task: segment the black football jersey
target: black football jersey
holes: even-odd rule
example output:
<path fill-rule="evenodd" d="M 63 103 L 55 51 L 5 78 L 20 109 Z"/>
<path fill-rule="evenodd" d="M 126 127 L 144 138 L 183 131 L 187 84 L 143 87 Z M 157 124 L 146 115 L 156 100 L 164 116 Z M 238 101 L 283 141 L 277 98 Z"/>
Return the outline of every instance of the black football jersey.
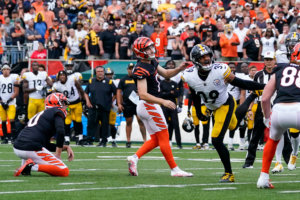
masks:
<path fill-rule="evenodd" d="M 21 150 L 36 151 L 40 150 L 44 147 L 51 151 L 55 151 L 55 146 L 62 148 L 64 141 L 64 124 L 65 116 L 62 110 L 56 107 L 52 107 L 54 108 L 49 108 L 36 114 L 35 116 L 30 119 L 27 125 L 20 133 L 14 143 L 14 148 Z M 50 144 L 50 138 L 56 135 L 56 145 Z"/>
<path fill-rule="evenodd" d="M 277 95 L 274 101 L 274 105 L 276 103 L 300 102 L 300 66 L 298 65 L 292 64 L 287 65 L 289 66 L 283 67 L 275 73 L 276 81 L 276 85 Z"/>
<path fill-rule="evenodd" d="M 158 79 L 157 68 L 159 64 L 157 61 L 158 60 L 151 60 L 151 64 L 141 62 L 139 59 L 133 70 L 133 77 L 135 81 L 146 78 L 147 84 L 147 92 L 152 95 L 158 97 L 159 97 L 160 88 L 160 84 Z"/>
<path fill-rule="evenodd" d="M 135 106 L 135 105 L 129 98 L 132 93 L 133 92 L 137 93 L 137 90 L 135 82 L 133 78 L 127 75 L 125 77 L 121 79 L 118 85 L 118 89 L 121 89 L 123 93 L 123 105 L 128 106 Z"/>

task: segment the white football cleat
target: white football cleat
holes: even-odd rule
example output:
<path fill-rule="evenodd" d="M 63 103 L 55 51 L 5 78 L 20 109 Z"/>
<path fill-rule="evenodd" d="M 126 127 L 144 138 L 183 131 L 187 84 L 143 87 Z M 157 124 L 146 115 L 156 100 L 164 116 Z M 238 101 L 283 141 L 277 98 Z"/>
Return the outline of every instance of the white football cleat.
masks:
<path fill-rule="evenodd" d="M 262 172 L 257 182 L 257 188 L 260 189 L 272 189 L 275 187 L 270 183 L 269 179 L 269 176 L 265 174 L 266 175 L 262 175 Z"/>
<path fill-rule="evenodd" d="M 127 158 L 128 164 L 129 173 L 133 176 L 138 176 L 137 165 L 138 160 L 132 156 L 128 156 Z"/>
<path fill-rule="evenodd" d="M 191 177 L 194 175 L 192 173 L 186 172 L 180 169 L 178 170 L 174 171 L 176 170 L 171 170 L 171 176 L 176 177 Z"/>
<path fill-rule="evenodd" d="M 281 163 L 277 162 L 276 162 L 275 166 L 272 171 L 273 174 L 283 172 L 284 170 L 283 165 Z"/>
<path fill-rule="evenodd" d="M 296 165 L 297 157 L 296 155 L 291 155 L 288 165 L 288 169 L 291 170 L 291 171 L 296 169 Z"/>

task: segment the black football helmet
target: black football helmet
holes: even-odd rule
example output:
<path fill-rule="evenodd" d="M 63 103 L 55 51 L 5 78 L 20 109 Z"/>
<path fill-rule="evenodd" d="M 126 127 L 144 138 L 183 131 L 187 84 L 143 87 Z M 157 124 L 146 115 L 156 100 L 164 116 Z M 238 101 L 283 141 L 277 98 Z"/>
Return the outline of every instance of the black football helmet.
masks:
<path fill-rule="evenodd" d="M 69 75 L 73 74 L 74 71 L 73 66 L 74 68 L 74 64 L 73 60 L 68 60 L 65 64 L 65 70 L 67 73 L 67 75 Z"/>
<path fill-rule="evenodd" d="M 186 117 L 183 122 L 182 126 L 183 130 L 189 133 L 193 131 L 194 129 L 194 125 L 192 119 L 188 117 Z"/>
<path fill-rule="evenodd" d="M 203 69 L 205 71 L 210 71 L 213 63 L 214 63 L 213 54 L 212 50 L 207 46 L 206 45 L 198 44 L 192 48 L 192 49 L 190 53 L 190 58 L 194 65 L 199 69 Z M 199 61 L 199 59 L 203 56 L 208 54 L 211 57 L 210 62 L 208 63 L 201 64 Z"/>
<path fill-rule="evenodd" d="M 293 33 L 289 33 L 286 38 L 285 40 L 285 44 L 287 49 L 287 55 L 289 59 L 292 53 L 293 53 L 293 49 L 296 44 L 300 42 L 300 34 L 296 32 L 291 32 Z"/>

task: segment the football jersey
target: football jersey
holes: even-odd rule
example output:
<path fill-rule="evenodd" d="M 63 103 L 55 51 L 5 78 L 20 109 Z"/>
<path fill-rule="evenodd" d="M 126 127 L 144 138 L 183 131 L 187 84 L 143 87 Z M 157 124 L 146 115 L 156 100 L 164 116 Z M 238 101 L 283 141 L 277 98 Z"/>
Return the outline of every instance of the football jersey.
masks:
<path fill-rule="evenodd" d="M 7 77 L 2 76 L 4 75 L 0 75 L 0 96 L 3 102 L 7 102 L 8 99 L 13 95 L 14 91 L 14 83 L 19 80 L 19 76 L 16 74 L 11 74 Z M 8 104 L 10 105 L 15 105 L 16 103 L 16 99 L 15 99 Z"/>
<path fill-rule="evenodd" d="M 75 80 L 80 81 L 82 80 L 82 74 L 78 72 L 76 72 L 72 74 L 67 77 L 72 76 L 74 76 Z"/>
<path fill-rule="evenodd" d="M 147 93 L 148 93 L 154 96 L 159 97 L 160 88 L 160 84 L 158 78 L 157 68 L 159 64 L 157 61 L 158 60 L 151 60 L 151 64 L 141 62 L 139 59 L 133 70 L 133 77 L 136 83 L 137 83 L 137 80 L 146 79 L 147 83 Z"/>
<path fill-rule="evenodd" d="M 67 80 L 64 84 L 59 81 L 55 82 L 53 85 L 53 90 L 54 90 L 58 92 L 63 93 L 67 98 L 70 103 L 74 102 L 80 98 L 78 97 L 80 97 L 77 89 L 75 85 L 75 83 L 76 77 L 71 75 L 69 76 L 68 76 Z"/>
<path fill-rule="evenodd" d="M 300 102 L 300 80 L 299 76 L 300 70 L 299 65 L 293 64 L 291 64 L 287 66 L 282 68 L 275 73 L 276 82 L 276 86 L 277 94 L 274 103 L 283 103 L 296 102 Z"/>
<path fill-rule="evenodd" d="M 29 89 L 37 88 L 35 87 L 37 86 L 43 86 L 43 87 L 47 86 L 46 80 L 48 77 L 48 76 L 47 72 L 43 71 L 39 71 L 37 75 L 36 75 L 32 72 L 25 72 L 22 77 L 22 79 L 24 79 L 28 81 Z M 43 99 L 44 97 L 41 93 L 40 91 L 34 91 L 36 92 L 29 93 L 29 97 L 35 99 Z"/>
<path fill-rule="evenodd" d="M 215 110 L 225 103 L 228 99 L 229 95 L 227 91 L 227 83 L 225 83 L 225 79 L 230 75 L 231 71 L 227 64 L 219 63 L 214 63 L 208 76 L 205 81 L 199 77 L 197 68 L 194 66 L 189 68 L 185 70 L 182 77 L 184 81 L 188 83 L 189 87 L 195 90 L 196 94 L 201 96 L 201 103 L 204 103 L 207 108 L 211 110 Z"/>
<path fill-rule="evenodd" d="M 33 117 L 29 121 L 27 125 L 20 133 L 14 143 L 14 148 L 21 150 L 36 151 L 40 150 L 44 147 L 51 151 L 55 151 L 55 147 L 54 149 L 48 148 L 51 146 L 50 141 L 51 138 L 56 135 L 56 140 L 56 146 L 62 146 L 64 141 L 64 135 L 57 135 L 56 134 L 57 128 L 64 130 L 64 125 L 65 113 L 59 108 L 55 107 L 53 108 L 49 108 L 43 111 L 38 113 Z"/>

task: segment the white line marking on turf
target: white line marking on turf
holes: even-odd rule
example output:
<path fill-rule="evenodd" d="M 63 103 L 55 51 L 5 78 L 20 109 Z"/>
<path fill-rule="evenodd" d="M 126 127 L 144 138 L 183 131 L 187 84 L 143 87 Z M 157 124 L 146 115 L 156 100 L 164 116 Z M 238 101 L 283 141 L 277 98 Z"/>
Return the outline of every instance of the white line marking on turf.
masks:
<path fill-rule="evenodd" d="M 298 174 L 274 174 L 274 176 L 296 176 Z"/>
<path fill-rule="evenodd" d="M 8 167 L 13 165 L 0 165 L 0 167 Z"/>
<path fill-rule="evenodd" d="M 300 193 L 300 190 L 293 190 L 295 191 L 292 190 L 290 191 L 280 191 L 277 193 Z"/>
<path fill-rule="evenodd" d="M 208 184 L 191 184 L 171 185 L 139 185 L 123 187 L 109 187 L 89 188 L 77 188 L 67 189 L 47 190 L 36 190 L 16 191 L 8 191 L 0 192 L 0 195 L 7 194 L 15 194 L 34 193 L 55 192 L 62 192 L 81 191 L 101 190 L 118 190 L 122 189 L 126 190 L 131 189 L 136 189 L 155 188 L 181 188 L 190 187 L 209 186 L 224 186 L 224 183 L 210 183 Z M 243 182 L 239 183 L 226 183 L 226 185 L 254 185 L 257 183 L 253 182 Z M 299 181 L 279 181 L 273 183 L 300 183 L 300 179 Z"/>
<path fill-rule="evenodd" d="M 83 185 L 88 184 L 86 185 L 90 184 L 94 184 L 97 182 L 78 182 L 76 183 L 61 183 L 58 185 Z"/>
<path fill-rule="evenodd" d="M 0 183 L 9 183 L 20 182 L 24 182 L 24 180 L 0 180 Z"/>
<path fill-rule="evenodd" d="M 238 188 L 235 187 L 221 187 L 217 188 L 203 188 L 202 190 L 208 191 L 223 190 L 234 190 Z"/>

